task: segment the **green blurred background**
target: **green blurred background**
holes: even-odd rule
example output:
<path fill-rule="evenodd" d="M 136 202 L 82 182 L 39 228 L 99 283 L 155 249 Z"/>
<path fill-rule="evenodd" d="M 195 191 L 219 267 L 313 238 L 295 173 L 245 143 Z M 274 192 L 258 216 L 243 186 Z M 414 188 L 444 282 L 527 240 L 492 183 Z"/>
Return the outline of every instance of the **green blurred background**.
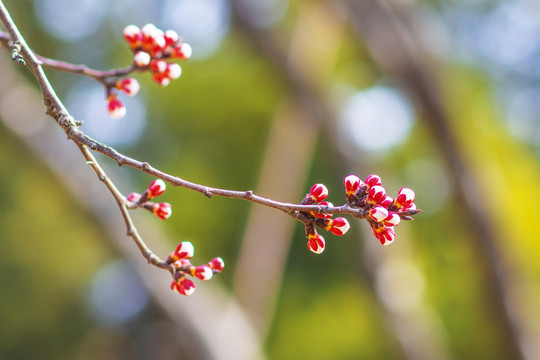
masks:
<path fill-rule="evenodd" d="M 135 74 L 142 87 L 140 95 L 126 101 L 128 114 L 124 120 L 107 118 L 103 89 L 96 83 L 72 74 L 46 71 L 71 114 L 85 122 L 81 129 L 122 152 L 190 181 L 221 188 L 253 191 L 276 200 L 298 203 L 314 182 L 327 184 L 333 204 L 344 202 L 342 178 L 350 173 L 379 174 L 391 196 L 404 185 L 416 190 L 418 207 L 424 210 L 414 221 L 398 226 L 395 244 L 382 248 L 363 222 L 351 221 L 351 231 L 340 239 L 328 233 L 326 251 L 318 257 L 307 251 L 302 226 L 282 214 L 267 215 L 269 231 L 257 223 L 256 206 L 240 200 L 214 198 L 210 200 L 187 190 L 169 188 L 162 199 L 173 204 L 173 215 L 166 223 L 139 213 L 141 231 L 158 228 L 167 253 L 181 240 L 193 241 L 198 263 L 219 255 L 225 259 L 226 270 L 209 283 L 196 282 L 197 292 L 189 299 L 173 294 L 173 305 L 164 305 L 155 291 L 115 243 L 115 235 L 133 247 L 122 228 L 111 232 L 101 215 L 71 188 L 71 179 L 31 146 L 42 127 L 62 135 L 52 122 L 35 126 L 20 110 L 30 98 L 10 87 L 0 91 L 0 200 L 0 359 L 177 359 L 236 358 L 190 351 L 175 317 L 170 314 L 176 302 L 188 312 L 222 284 L 226 291 L 212 300 L 236 303 L 258 341 L 247 340 L 269 359 L 537 359 L 540 330 L 540 250 L 536 206 L 540 197 L 540 102 L 540 8 L 535 1 L 375 1 L 249 0 L 115 1 L 20 0 L 4 2 L 29 45 L 41 55 L 104 69 L 129 65 L 131 54 L 120 36 L 124 25 L 152 23 L 163 29 L 176 29 L 194 49 L 193 60 L 182 63 L 183 75 L 164 89 L 153 83 L 148 74 Z M 142 191 L 153 178 L 134 170 L 115 167 L 113 161 L 98 157 L 123 193 Z M 0 77 L 19 76 L 13 81 L 35 88 L 31 75 L 6 61 L 0 63 Z M 65 145 L 65 137 L 40 138 L 46 149 Z M 103 186 L 111 217 L 121 217 Z M 235 328 L 224 323 L 224 333 L 235 339 Z M 89 170 L 81 176 L 99 184 Z M 53 161 L 61 165 L 64 159 L 57 155 Z M 167 283 L 169 274 L 157 272 Z M 75 146 L 64 150 L 78 154 Z"/>

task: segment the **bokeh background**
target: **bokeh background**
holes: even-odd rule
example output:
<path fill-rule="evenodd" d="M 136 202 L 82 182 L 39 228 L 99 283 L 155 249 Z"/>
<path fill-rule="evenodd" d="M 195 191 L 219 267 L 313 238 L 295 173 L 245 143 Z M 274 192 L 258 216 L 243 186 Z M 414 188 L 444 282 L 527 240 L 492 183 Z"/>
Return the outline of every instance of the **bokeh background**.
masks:
<path fill-rule="evenodd" d="M 135 75 L 143 87 L 135 98 L 124 98 L 128 113 L 122 121 L 108 118 L 102 86 L 78 75 L 46 71 L 58 94 L 88 134 L 126 154 L 190 181 L 221 188 L 253 191 L 276 200 L 298 203 L 314 182 L 327 184 L 333 204 L 344 203 L 343 176 L 379 174 L 391 196 L 403 186 L 414 188 L 421 214 L 396 229 L 397 239 L 391 247 L 381 247 L 364 222 L 352 221 L 351 232 L 339 239 L 328 233 L 326 251 L 318 256 L 307 251 L 302 226 L 287 216 L 244 201 L 205 197 L 187 190 L 169 188 L 162 199 L 173 204 L 173 215 L 166 223 L 139 210 L 134 215 L 141 232 L 158 255 L 165 257 L 180 240 L 195 243 L 195 262 L 204 263 L 216 255 L 225 258 L 226 271 L 207 283 L 196 282 L 197 290 L 189 299 L 169 291 L 170 275 L 145 264 L 128 237 L 114 201 L 58 126 L 46 116 L 32 76 L 9 60 L 10 52 L 3 50 L 0 69 L 0 359 L 475 359 L 540 359 L 540 248 L 537 209 L 540 196 L 540 4 L 533 0 L 498 1 L 358 0 L 117 0 L 21 0 L 3 1 L 31 47 L 40 55 L 104 69 L 127 66 L 132 56 L 120 34 L 126 25 L 152 23 L 163 29 L 175 29 L 193 48 L 193 58 L 182 64 L 183 75 L 164 89 L 154 84 L 147 73 Z M 99 156 L 103 165 L 122 192 L 142 191 L 152 178 Z"/>

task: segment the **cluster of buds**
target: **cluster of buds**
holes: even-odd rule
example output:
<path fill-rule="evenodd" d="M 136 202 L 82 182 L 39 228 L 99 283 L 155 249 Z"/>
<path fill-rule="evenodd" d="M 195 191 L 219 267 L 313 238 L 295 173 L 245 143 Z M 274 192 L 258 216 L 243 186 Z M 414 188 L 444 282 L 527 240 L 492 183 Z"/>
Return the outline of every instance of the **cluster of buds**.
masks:
<path fill-rule="evenodd" d="M 168 30 L 164 31 L 151 24 L 147 24 L 140 28 L 134 25 L 130 25 L 125 28 L 123 32 L 124 38 L 130 47 L 134 54 L 134 62 L 137 67 L 144 69 L 148 69 L 152 72 L 153 80 L 161 86 L 167 86 L 171 81 L 180 77 L 182 71 L 180 65 L 173 62 L 166 62 L 165 59 L 176 59 L 185 60 L 191 58 L 192 50 L 190 45 L 181 41 L 177 33 L 173 30 Z"/>
<path fill-rule="evenodd" d="M 317 226 L 330 232 L 335 235 L 339 236 L 343 235 L 349 230 L 350 226 L 347 220 L 342 217 L 338 217 L 332 220 L 332 214 L 327 214 L 314 212 L 302 213 L 305 226 L 305 230 L 308 241 L 307 242 L 307 246 L 309 250 L 317 254 L 323 253 L 325 246 L 325 239 L 319 234 L 317 232 L 316 228 Z M 316 184 L 311 187 L 309 194 L 308 192 L 300 204 L 305 205 L 314 205 L 316 204 L 320 206 L 333 207 L 333 204 L 325 200 L 328 195 L 328 190 L 324 184 Z"/>
<path fill-rule="evenodd" d="M 133 53 L 133 61 L 136 68 L 140 70 L 147 70 L 151 72 L 153 80 L 161 86 L 165 86 L 169 84 L 171 80 L 178 79 L 182 72 L 181 66 L 173 62 L 167 62 L 166 59 L 173 59 L 186 60 L 191 57 L 192 50 L 190 45 L 181 41 L 177 33 L 173 30 L 168 30 L 164 31 L 151 24 L 147 24 L 140 28 L 135 25 L 128 25 L 123 31 L 123 36 Z M 125 105 L 118 99 L 118 90 L 129 96 L 135 96 L 138 92 L 140 88 L 139 84 L 135 78 L 125 78 L 107 86 L 107 109 L 111 117 L 119 119 L 125 116 L 126 110 Z"/>
<path fill-rule="evenodd" d="M 398 225 L 401 220 L 412 220 L 412 216 L 420 212 L 414 203 L 415 195 L 414 191 L 409 188 L 404 187 L 399 190 L 398 196 L 394 199 L 387 194 L 385 189 L 379 176 L 375 175 L 369 175 L 363 182 L 357 175 L 349 175 L 343 179 L 348 203 L 350 207 L 363 209 L 375 236 L 383 245 L 389 245 L 394 241 L 395 235 L 394 227 Z"/>
<path fill-rule="evenodd" d="M 194 248 L 191 242 L 186 241 L 180 243 L 172 253 L 168 256 L 167 263 L 173 265 L 175 269 L 174 276 L 174 280 L 171 284 L 171 289 L 180 294 L 188 296 L 192 294 L 195 290 L 195 286 L 192 280 L 189 279 L 188 276 L 195 277 L 201 280 L 206 281 L 210 280 L 215 273 L 220 273 L 224 267 L 224 262 L 222 258 L 216 257 L 206 264 L 197 266 L 193 266 L 190 260 L 194 254 Z"/>
<path fill-rule="evenodd" d="M 150 211 L 154 214 L 161 219 L 165 220 L 169 218 L 172 213 L 172 209 L 170 203 L 157 203 L 148 201 L 164 193 L 166 189 L 166 185 L 164 181 L 160 179 L 157 179 L 152 181 L 147 189 L 141 194 L 133 192 L 128 195 L 127 199 L 129 208 L 134 208 L 141 207 L 146 209 Z"/>

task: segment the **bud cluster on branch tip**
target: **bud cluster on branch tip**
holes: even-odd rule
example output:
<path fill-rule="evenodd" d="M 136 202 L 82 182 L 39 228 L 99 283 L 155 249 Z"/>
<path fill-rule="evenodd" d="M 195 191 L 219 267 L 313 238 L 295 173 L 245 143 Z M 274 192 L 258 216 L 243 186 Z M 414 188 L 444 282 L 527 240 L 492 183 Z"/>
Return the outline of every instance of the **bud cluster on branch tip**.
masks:
<path fill-rule="evenodd" d="M 171 289 L 183 295 L 191 295 L 195 290 L 195 284 L 186 276 L 192 276 L 204 281 L 210 280 L 215 273 L 220 273 L 224 267 L 224 262 L 222 258 L 216 257 L 206 264 L 198 266 L 193 266 L 190 260 L 194 254 L 194 248 L 191 242 L 187 241 L 180 243 L 172 253 L 168 255 L 167 263 L 173 265 L 175 269 L 174 280 L 171 285 Z"/>
<path fill-rule="evenodd" d="M 166 185 L 164 181 L 160 179 L 157 179 L 152 181 L 146 190 L 141 194 L 133 192 L 129 194 L 129 196 L 125 199 L 129 202 L 128 206 L 131 208 L 141 207 L 146 209 L 150 211 L 154 214 L 161 219 L 165 220 L 169 218 L 172 213 L 172 209 L 170 203 L 156 203 L 148 201 L 164 193 L 166 189 Z"/>
<path fill-rule="evenodd" d="M 124 40 L 128 43 L 133 53 L 133 63 L 137 68 L 150 71 L 155 82 L 162 86 L 168 85 L 171 81 L 179 78 L 182 72 L 181 66 L 176 63 L 164 61 L 167 59 L 173 59 L 186 60 L 191 57 L 192 50 L 190 45 L 181 41 L 177 33 L 173 30 L 164 31 L 151 24 L 147 24 L 140 28 L 135 25 L 129 25 L 123 29 L 123 34 Z M 125 116 L 126 110 L 125 106 L 118 98 L 117 89 L 129 96 L 134 96 L 140 91 L 140 86 L 136 79 L 132 78 L 126 78 L 116 81 L 115 83 L 106 85 L 107 89 L 107 100 L 108 104 L 107 109 L 112 118 L 119 119 Z"/>
<path fill-rule="evenodd" d="M 124 38 L 130 47 L 134 54 L 134 64 L 140 68 L 148 69 L 152 72 L 153 80 L 161 86 L 167 86 L 171 81 L 180 77 L 182 70 L 178 64 L 171 62 L 166 62 L 165 59 L 175 59 L 186 60 L 191 57 L 192 50 L 190 45 L 181 41 L 177 33 L 173 30 L 168 30 L 164 31 L 151 24 L 147 24 L 140 28 L 134 25 L 130 25 L 125 28 L 123 32 Z"/>
<path fill-rule="evenodd" d="M 315 226 L 317 226 L 330 232 L 335 235 L 339 236 L 343 235 L 349 230 L 350 226 L 347 220 L 341 216 L 332 220 L 332 214 L 317 212 L 302 212 L 307 239 L 307 246 L 309 250 L 317 254 L 319 254 L 323 252 L 325 248 L 325 240 L 321 235 L 317 233 Z M 328 188 L 323 184 L 316 184 L 311 187 L 309 194 L 308 192 L 300 204 L 305 205 L 319 205 L 321 209 L 328 208 L 333 208 L 333 204 L 327 201 L 323 201 L 328 197 Z"/>
<path fill-rule="evenodd" d="M 348 175 L 344 180 L 345 191 L 348 205 L 354 208 L 364 209 L 367 215 L 367 219 L 372 228 L 375 237 L 384 245 L 389 245 L 394 241 L 395 235 L 394 227 L 398 225 L 401 220 L 412 220 L 412 216 L 420 212 L 414 203 L 415 195 L 414 191 L 409 188 L 401 188 L 398 193 L 398 196 L 394 199 L 387 194 L 380 177 L 376 175 L 370 175 L 363 181 L 355 175 Z"/>

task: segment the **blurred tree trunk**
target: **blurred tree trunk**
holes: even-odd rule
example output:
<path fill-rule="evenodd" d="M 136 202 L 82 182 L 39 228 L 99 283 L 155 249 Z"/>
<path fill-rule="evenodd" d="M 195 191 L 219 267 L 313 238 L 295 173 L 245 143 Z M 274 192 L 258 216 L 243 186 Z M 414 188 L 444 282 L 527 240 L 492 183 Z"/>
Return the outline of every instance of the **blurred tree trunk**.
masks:
<path fill-rule="evenodd" d="M 405 20 L 383 0 L 369 1 L 337 0 L 336 2 L 357 31 L 360 38 L 365 41 L 373 57 L 383 71 L 391 77 L 398 79 L 408 93 L 412 94 L 422 118 L 428 126 L 443 158 L 447 163 L 457 190 L 458 199 L 463 205 L 462 221 L 471 231 L 476 244 L 477 254 L 486 282 L 486 289 L 490 294 L 489 298 L 493 300 L 492 307 L 492 315 L 495 323 L 500 327 L 504 334 L 506 357 L 510 359 L 526 359 L 523 349 L 524 341 L 521 337 L 523 326 L 512 310 L 516 305 L 510 302 L 511 278 L 507 265 L 497 244 L 498 240 L 493 230 L 494 228 L 484 208 L 487 203 L 483 198 L 474 175 L 466 165 L 453 133 L 451 121 L 443 107 L 436 80 L 428 71 L 428 63 L 424 57 L 422 49 L 415 41 L 414 35 L 410 32 Z"/>

